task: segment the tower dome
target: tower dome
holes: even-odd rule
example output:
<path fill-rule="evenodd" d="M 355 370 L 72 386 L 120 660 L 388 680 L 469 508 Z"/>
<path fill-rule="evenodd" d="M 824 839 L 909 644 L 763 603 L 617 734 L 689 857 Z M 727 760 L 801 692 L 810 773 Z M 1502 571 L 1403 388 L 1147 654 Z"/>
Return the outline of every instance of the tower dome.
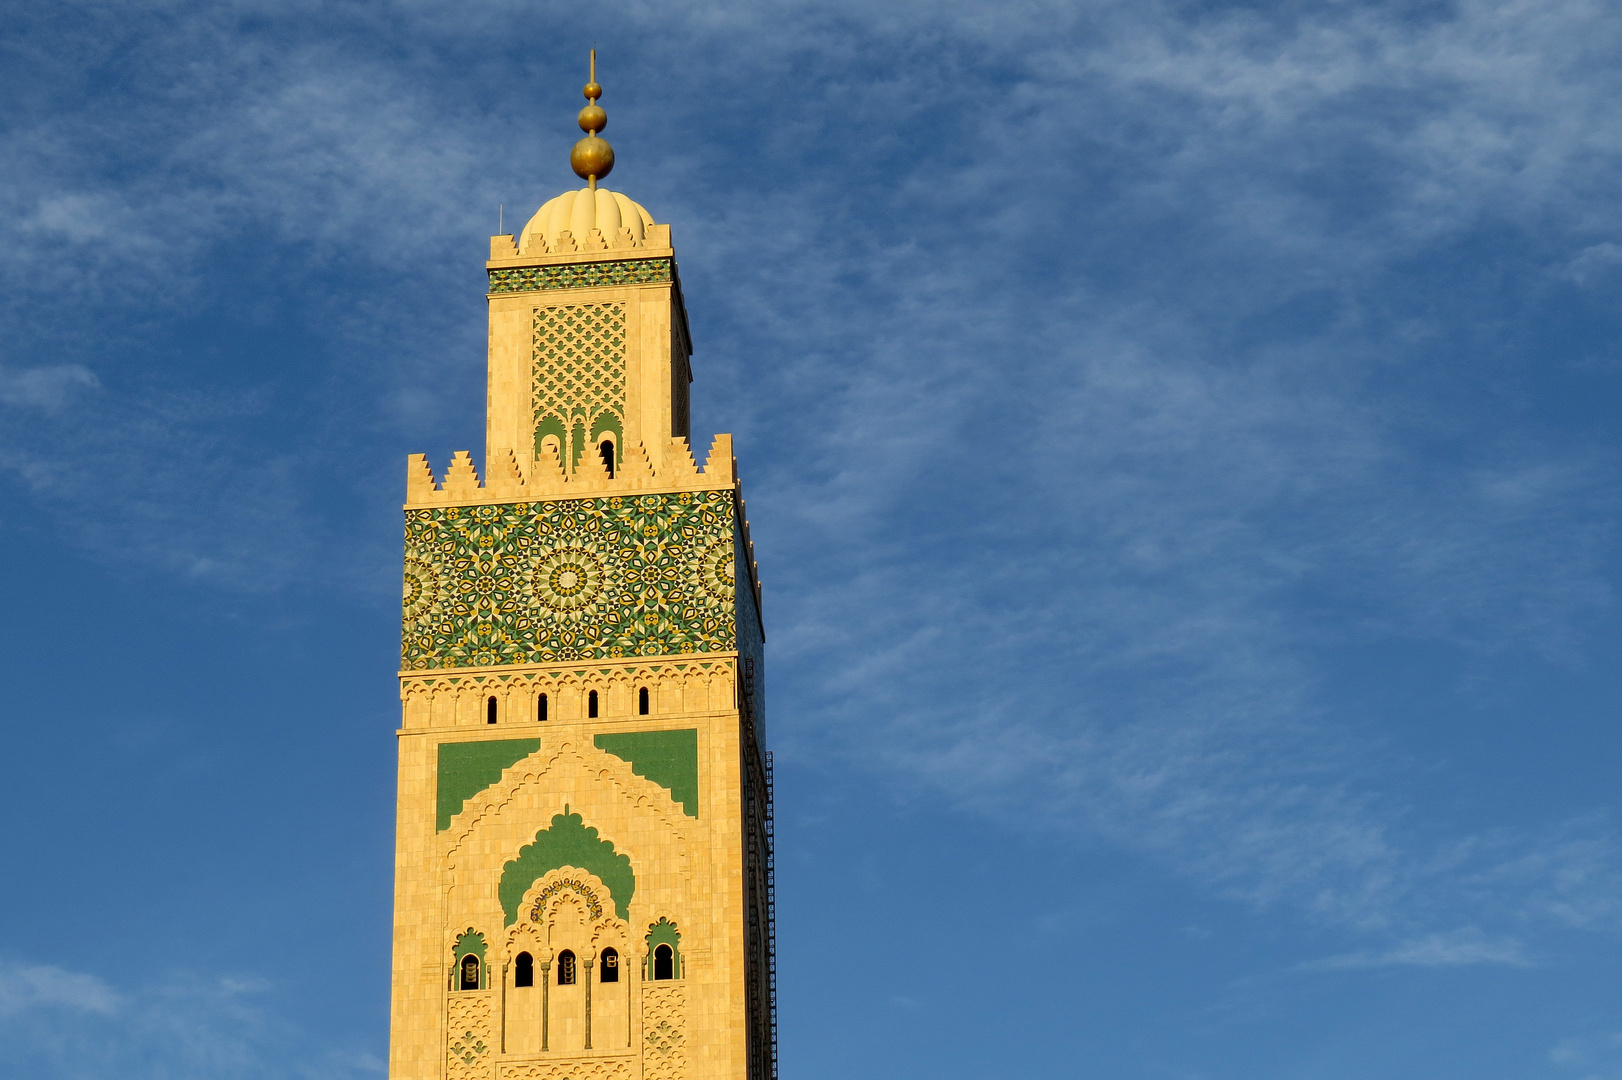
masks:
<path fill-rule="evenodd" d="M 577 244 L 584 245 L 596 229 L 606 244 L 612 247 L 620 229 L 628 229 L 633 240 L 639 243 L 645 239 L 647 229 L 654 224 L 653 218 L 643 207 L 622 194 L 598 187 L 567 191 L 543 204 L 524 227 L 517 241 L 518 251 L 544 250 L 556 252 L 558 236 L 567 231 Z M 544 248 L 531 246 L 532 237 L 544 241 Z"/>

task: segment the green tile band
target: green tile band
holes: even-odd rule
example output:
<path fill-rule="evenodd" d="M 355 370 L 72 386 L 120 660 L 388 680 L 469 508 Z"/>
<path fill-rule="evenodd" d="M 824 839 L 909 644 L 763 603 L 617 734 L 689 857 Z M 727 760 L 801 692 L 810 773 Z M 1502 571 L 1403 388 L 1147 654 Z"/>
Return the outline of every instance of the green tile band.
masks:
<path fill-rule="evenodd" d="M 651 258 L 489 270 L 489 292 L 493 294 L 604 286 L 669 282 L 673 277 L 672 260 L 668 258 Z"/>

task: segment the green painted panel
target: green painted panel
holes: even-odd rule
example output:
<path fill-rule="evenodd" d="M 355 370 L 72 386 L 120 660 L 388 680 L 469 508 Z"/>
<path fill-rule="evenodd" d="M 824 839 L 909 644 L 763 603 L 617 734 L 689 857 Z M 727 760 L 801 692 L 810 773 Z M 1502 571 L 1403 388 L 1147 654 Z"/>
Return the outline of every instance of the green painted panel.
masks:
<path fill-rule="evenodd" d="M 453 950 L 454 959 L 458 964 L 468 952 L 477 955 L 481 963 L 485 960 L 486 950 L 486 942 L 483 934 L 472 930 L 462 934 L 458 937 Z"/>
<path fill-rule="evenodd" d="M 597 735 L 593 741 L 597 747 L 631 764 L 633 772 L 658 784 L 670 792 L 673 800 L 681 804 L 686 814 L 695 818 L 699 816 L 697 729 L 680 729 L 659 731 L 642 731 Z"/>
<path fill-rule="evenodd" d="M 540 749 L 540 739 L 519 739 L 494 741 L 445 743 L 439 745 L 437 793 L 437 831 L 443 831 L 470 798 L 497 782 L 505 769 Z"/>
<path fill-rule="evenodd" d="M 649 925 L 649 932 L 646 937 L 647 946 L 646 957 L 646 978 L 650 980 L 654 979 L 654 954 L 658 945 L 667 944 L 672 948 L 673 977 L 678 979 L 682 977 L 682 961 L 680 951 L 681 932 L 665 917 L 661 917 L 658 923 Z"/>
<path fill-rule="evenodd" d="M 469 954 L 475 955 L 479 961 L 479 973 L 480 989 L 488 989 L 489 982 L 486 958 L 486 942 L 483 934 L 470 929 L 458 937 L 453 948 L 453 962 L 450 979 L 450 989 L 458 989 L 458 980 L 460 968 L 464 957 Z"/>
<path fill-rule="evenodd" d="M 413 510 L 406 514 L 405 602 L 402 625 L 402 668 L 416 670 L 729 651 L 735 647 L 735 572 L 733 492 L 708 491 Z"/>
<path fill-rule="evenodd" d="M 609 888 L 619 919 L 628 918 L 629 906 L 635 891 L 635 878 L 628 855 L 618 854 L 612 841 L 600 839 L 596 828 L 584 826 L 582 817 L 565 806 L 564 812 L 553 817 L 550 827 L 537 832 L 534 842 L 520 849 L 518 858 L 505 864 L 497 893 L 506 916 L 505 925 L 512 925 L 517 919 L 518 907 L 526 890 L 538 879 L 551 870 L 572 867 L 594 873 Z"/>
<path fill-rule="evenodd" d="M 666 258 L 605 261 L 599 263 L 571 264 L 536 267 L 489 269 L 489 293 L 505 293 L 616 285 L 668 282 L 672 280 L 672 261 Z"/>

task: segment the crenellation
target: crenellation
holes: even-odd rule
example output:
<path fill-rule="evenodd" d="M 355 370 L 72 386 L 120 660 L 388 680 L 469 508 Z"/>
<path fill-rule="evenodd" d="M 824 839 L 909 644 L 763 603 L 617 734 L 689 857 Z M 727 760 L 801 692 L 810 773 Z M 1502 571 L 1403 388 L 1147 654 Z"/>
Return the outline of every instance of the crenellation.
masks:
<path fill-rule="evenodd" d="M 439 489 L 426 455 L 422 454 L 413 454 L 408 457 L 407 476 L 407 504 L 431 500 Z"/>
<path fill-rule="evenodd" d="M 522 493 L 524 481 L 515 454 L 509 449 L 495 451 L 487 457 L 486 474 L 484 490 L 493 497 L 518 498 Z"/>
<path fill-rule="evenodd" d="M 528 462 L 527 477 L 511 449 L 499 449 L 488 457 L 482 482 L 468 451 L 457 451 L 444 477 L 437 482 L 426 454 L 412 454 L 408 459 L 406 508 L 467 505 L 680 490 L 716 490 L 735 486 L 737 478 L 730 434 L 716 436 L 702 471 L 697 465 L 685 439 L 673 439 L 658 468 L 641 442 L 627 445 L 613 477 L 609 477 L 598 454 L 586 452 L 572 474 L 565 473 L 552 443 L 543 446 L 539 455 Z"/>
<path fill-rule="evenodd" d="M 454 454 L 443 484 L 443 491 L 450 501 L 461 501 L 476 497 L 481 489 L 480 479 L 468 451 L 459 451 Z"/>

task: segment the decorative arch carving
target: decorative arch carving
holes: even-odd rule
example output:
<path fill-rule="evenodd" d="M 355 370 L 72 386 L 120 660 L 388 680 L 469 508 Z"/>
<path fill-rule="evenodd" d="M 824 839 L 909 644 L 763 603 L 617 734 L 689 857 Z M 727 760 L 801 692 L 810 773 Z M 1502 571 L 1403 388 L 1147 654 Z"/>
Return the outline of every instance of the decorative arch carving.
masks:
<path fill-rule="evenodd" d="M 628 918 L 630 903 L 635 891 L 635 876 L 628 856 L 617 852 L 612 841 L 600 839 L 596 828 L 586 826 L 581 814 L 572 813 L 566 804 L 563 813 L 554 816 L 549 827 L 538 831 L 533 842 L 521 848 L 517 858 L 505 864 L 498 889 L 498 894 L 509 926 L 518 919 L 519 902 L 535 880 L 550 871 L 565 867 L 576 867 L 590 871 L 606 884 L 620 918 Z M 590 901 L 599 908 L 595 917 L 600 917 L 601 903 L 594 898 Z"/>

